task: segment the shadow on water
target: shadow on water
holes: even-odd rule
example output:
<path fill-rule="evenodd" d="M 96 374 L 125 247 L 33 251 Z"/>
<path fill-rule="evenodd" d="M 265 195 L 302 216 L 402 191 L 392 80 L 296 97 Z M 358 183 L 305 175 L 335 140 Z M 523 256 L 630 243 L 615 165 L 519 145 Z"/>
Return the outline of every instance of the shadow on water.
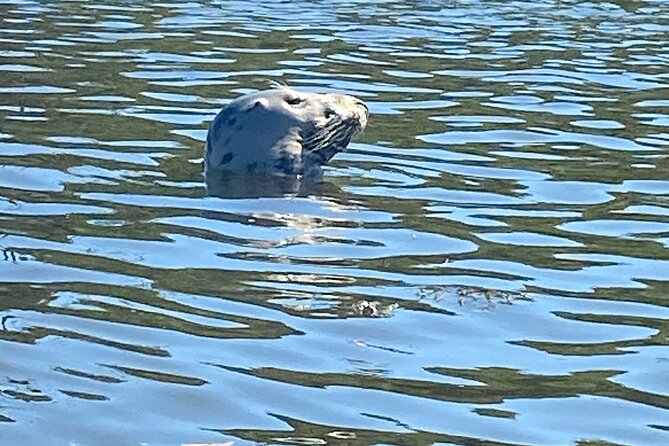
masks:
<path fill-rule="evenodd" d="M 288 196 L 297 197 L 322 196 L 324 195 L 333 196 L 341 195 L 341 191 L 333 184 L 328 182 L 321 176 L 309 176 L 305 177 L 297 176 L 261 175 L 242 172 L 207 171 L 205 175 L 207 194 L 212 197 L 245 199 L 254 198 L 284 197 Z"/>

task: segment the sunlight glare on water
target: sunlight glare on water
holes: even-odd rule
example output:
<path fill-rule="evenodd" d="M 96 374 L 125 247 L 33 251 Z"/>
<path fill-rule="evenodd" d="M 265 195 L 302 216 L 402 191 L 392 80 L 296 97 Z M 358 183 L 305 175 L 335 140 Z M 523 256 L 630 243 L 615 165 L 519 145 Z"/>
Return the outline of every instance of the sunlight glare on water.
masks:
<path fill-rule="evenodd" d="M 0 0 L 0 444 L 5 445 L 174 445 L 200 443 L 264 444 L 527 445 L 669 445 L 669 113 L 669 4 L 664 1 L 343 1 L 249 2 L 48 1 Z M 208 125 L 221 107 L 242 94 L 267 88 L 271 79 L 308 91 L 339 91 L 363 98 L 371 112 L 368 129 L 327 167 L 322 185 L 290 178 L 203 177 L 203 143 Z"/>

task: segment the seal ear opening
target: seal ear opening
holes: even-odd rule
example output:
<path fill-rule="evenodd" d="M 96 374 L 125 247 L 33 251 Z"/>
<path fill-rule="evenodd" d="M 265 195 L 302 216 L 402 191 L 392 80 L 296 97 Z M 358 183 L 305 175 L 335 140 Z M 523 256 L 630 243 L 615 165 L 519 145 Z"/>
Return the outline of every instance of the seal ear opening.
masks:
<path fill-rule="evenodd" d="M 247 110 L 251 111 L 265 111 L 267 110 L 269 105 L 266 99 L 262 98 L 257 100 L 256 100 L 252 106 Z"/>

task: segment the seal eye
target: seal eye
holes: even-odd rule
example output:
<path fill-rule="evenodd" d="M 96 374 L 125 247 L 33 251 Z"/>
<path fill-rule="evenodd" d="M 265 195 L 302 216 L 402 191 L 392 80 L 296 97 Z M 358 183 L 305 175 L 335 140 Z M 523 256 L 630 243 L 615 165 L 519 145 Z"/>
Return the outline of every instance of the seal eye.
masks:
<path fill-rule="evenodd" d="M 300 103 L 304 102 L 304 99 L 296 96 L 292 97 L 289 97 L 285 98 L 286 103 L 292 106 L 302 104 Z"/>

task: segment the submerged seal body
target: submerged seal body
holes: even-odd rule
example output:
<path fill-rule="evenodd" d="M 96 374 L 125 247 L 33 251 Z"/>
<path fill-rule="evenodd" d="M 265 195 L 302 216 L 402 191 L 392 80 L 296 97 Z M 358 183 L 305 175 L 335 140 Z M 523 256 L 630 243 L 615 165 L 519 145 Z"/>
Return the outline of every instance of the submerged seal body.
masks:
<path fill-rule="evenodd" d="M 368 109 L 362 101 L 352 96 L 342 94 L 301 92 L 284 86 L 279 86 L 273 89 L 245 95 L 232 101 L 221 110 L 210 125 L 206 140 L 205 171 L 226 171 L 291 175 L 312 175 L 321 173 L 321 166 L 328 162 L 335 154 L 345 149 L 352 137 L 364 129 L 368 118 Z"/>

